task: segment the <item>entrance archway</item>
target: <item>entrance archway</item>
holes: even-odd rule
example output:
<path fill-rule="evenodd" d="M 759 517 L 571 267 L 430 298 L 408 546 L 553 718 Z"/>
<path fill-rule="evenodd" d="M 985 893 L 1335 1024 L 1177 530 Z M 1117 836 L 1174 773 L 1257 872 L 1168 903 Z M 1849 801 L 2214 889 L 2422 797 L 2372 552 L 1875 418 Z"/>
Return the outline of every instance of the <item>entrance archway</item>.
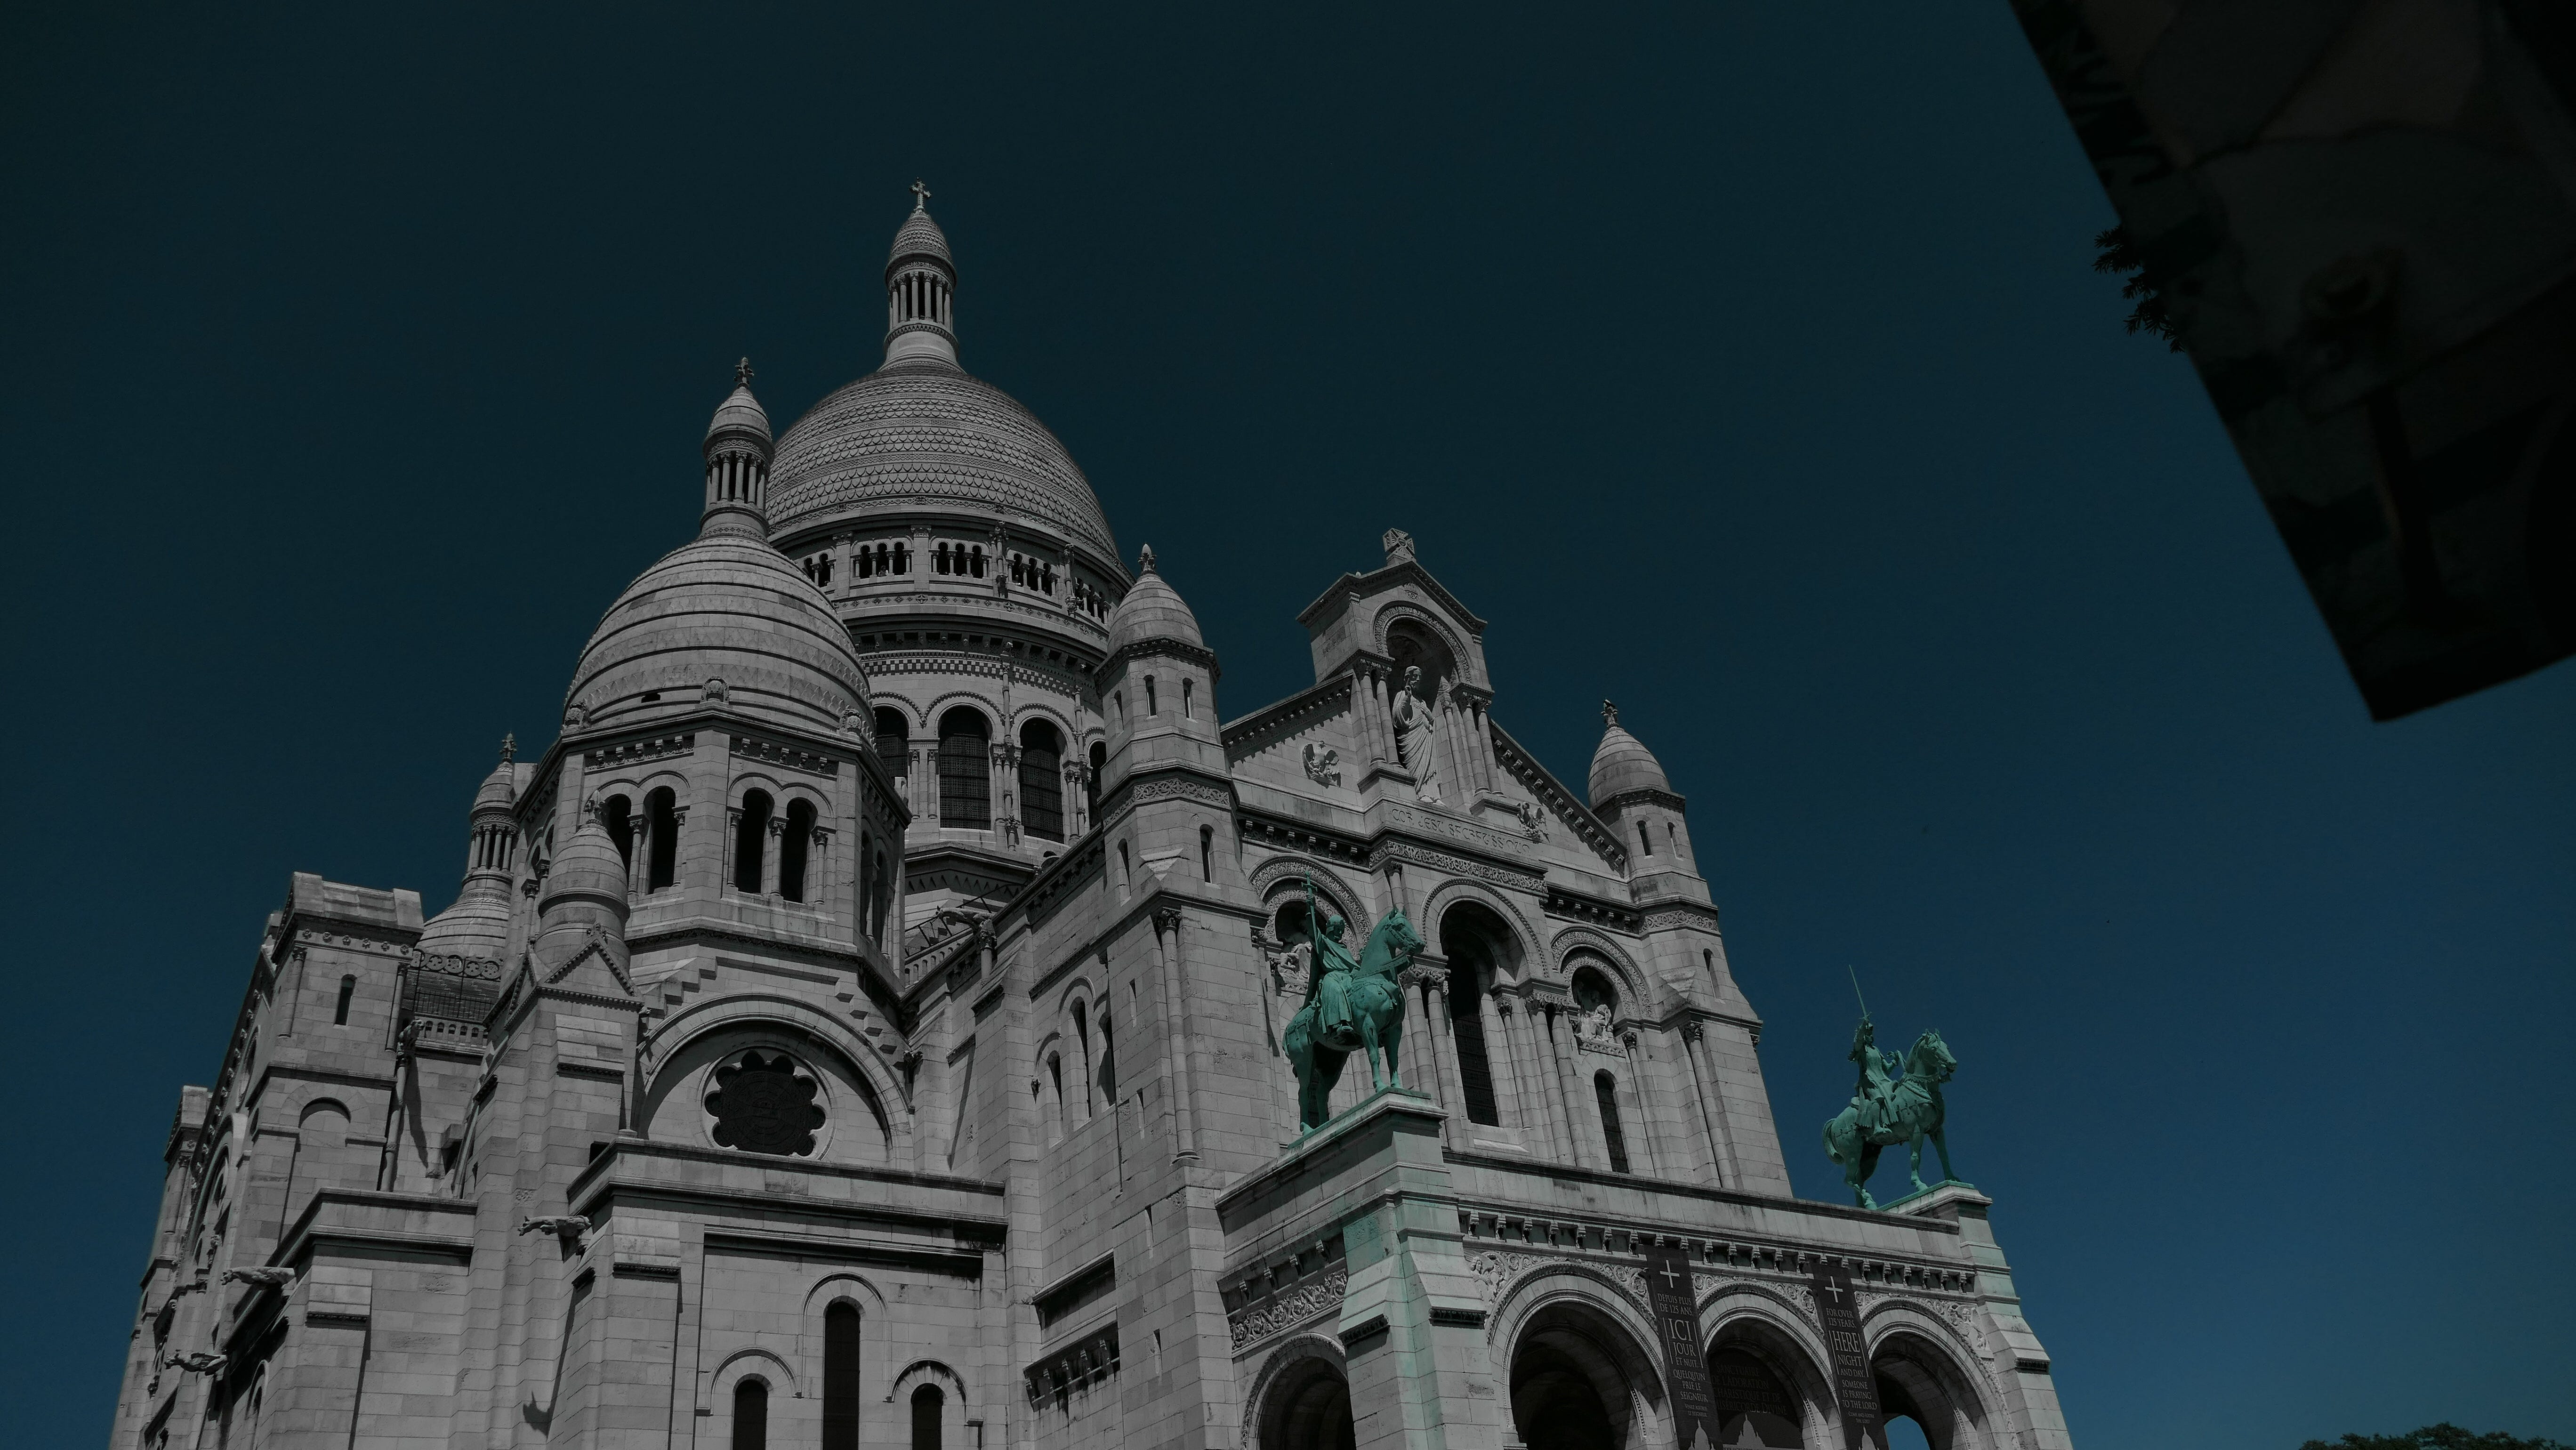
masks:
<path fill-rule="evenodd" d="M 1981 1450 L 1990 1442 L 1984 1428 L 1984 1409 L 1968 1377 L 1952 1355 L 1919 1331 L 1899 1330 L 1882 1338 L 1872 1352 L 1871 1365 L 1883 1413 L 1887 1418 L 1910 1417 L 1920 1429 L 1922 1440 L 1933 1450 Z"/>
<path fill-rule="evenodd" d="M 1521 1443 L 1531 1450 L 1623 1450 L 1644 1443 L 1637 1420 L 1641 1402 L 1660 1396 L 1660 1388 L 1633 1337 L 1597 1309 L 1569 1299 L 1546 1306 L 1531 1316 L 1517 1337 L 1508 1382 L 1513 1420 Z"/>
<path fill-rule="evenodd" d="M 1320 1356 L 1304 1358 L 1282 1371 L 1262 1397 L 1256 1441 L 1261 1450 L 1354 1450 L 1355 1436 L 1348 1386 L 1339 1368 Z"/>

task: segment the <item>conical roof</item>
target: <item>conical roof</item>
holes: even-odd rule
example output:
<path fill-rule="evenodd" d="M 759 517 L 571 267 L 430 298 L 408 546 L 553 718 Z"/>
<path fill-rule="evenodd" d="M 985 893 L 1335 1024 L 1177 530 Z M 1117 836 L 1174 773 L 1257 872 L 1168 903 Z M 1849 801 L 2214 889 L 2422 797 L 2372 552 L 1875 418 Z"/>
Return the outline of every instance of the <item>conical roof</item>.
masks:
<path fill-rule="evenodd" d="M 626 867 L 611 835 L 596 818 L 588 818 L 551 865 L 538 902 L 541 915 L 560 902 L 581 898 L 606 903 L 622 915 L 626 908 Z"/>
<path fill-rule="evenodd" d="M 1605 731 L 1591 764 L 1588 783 L 1589 804 L 1597 808 L 1612 798 L 1634 790 L 1647 789 L 1671 793 L 1669 781 L 1657 758 L 1639 739 L 1618 724 L 1616 710 L 1604 702 Z"/>
<path fill-rule="evenodd" d="M 954 269 L 953 257 L 943 232 L 924 207 L 917 205 L 899 228 L 893 242 L 887 267 L 888 274 L 905 261 L 917 258 L 931 258 Z"/>
<path fill-rule="evenodd" d="M 1110 616 L 1108 623 L 1110 652 L 1151 639 L 1177 641 L 1204 651 L 1206 645 L 1193 612 L 1179 594 L 1156 570 L 1153 552 L 1148 545 L 1140 553 L 1139 578 Z"/>
<path fill-rule="evenodd" d="M 749 433 L 765 445 L 772 440 L 771 425 L 764 410 L 748 386 L 748 360 L 738 367 L 738 384 L 712 416 L 706 439 L 710 442 L 729 432 Z"/>

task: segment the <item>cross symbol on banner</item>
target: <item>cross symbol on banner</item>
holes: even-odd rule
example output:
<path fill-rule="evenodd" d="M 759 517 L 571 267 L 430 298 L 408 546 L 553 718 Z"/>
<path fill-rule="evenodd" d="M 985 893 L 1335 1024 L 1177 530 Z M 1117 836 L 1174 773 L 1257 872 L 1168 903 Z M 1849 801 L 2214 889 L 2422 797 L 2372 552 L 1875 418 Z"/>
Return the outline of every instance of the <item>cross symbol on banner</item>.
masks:
<path fill-rule="evenodd" d="M 1661 1276 L 1667 1280 L 1668 1287 L 1676 1286 L 1680 1276 L 1668 1260 L 1667 1266 L 1661 1272 Z"/>
<path fill-rule="evenodd" d="M 1839 1303 L 1839 1297 L 1842 1292 L 1841 1288 L 1830 1280 L 1826 1280 L 1823 1285 L 1824 1290 L 1834 1297 L 1834 1302 Z"/>

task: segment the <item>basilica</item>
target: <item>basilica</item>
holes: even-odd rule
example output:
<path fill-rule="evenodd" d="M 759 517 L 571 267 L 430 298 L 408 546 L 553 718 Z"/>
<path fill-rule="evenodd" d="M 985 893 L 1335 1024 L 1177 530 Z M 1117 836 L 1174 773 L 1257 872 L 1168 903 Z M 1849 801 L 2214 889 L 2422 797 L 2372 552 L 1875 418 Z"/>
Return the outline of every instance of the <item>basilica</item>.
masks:
<path fill-rule="evenodd" d="M 457 764 L 466 851 L 455 903 L 425 920 L 419 893 L 293 875 L 259 940 L 210 1086 L 181 1087 L 113 1432 L 113 1450 L 498 1450 L 502 1447 L 1328 1450 L 1755 1446 L 1853 1450 L 1909 1417 L 1936 1450 L 2067 1446 L 2047 1354 L 2025 1321 L 1982 1194 L 1946 1179 L 1881 1209 L 1794 1198 L 1760 1063 L 1761 1020 L 1733 972 L 1680 794 L 1613 709 L 1581 782 L 1560 778 L 1511 735 L 1475 613 L 1436 578 L 1437 547 L 1390 528 L 1301 608 L 1315 682 L 1287 698 L 1228 715 L 1219 660 L 1150 549 L 1124 554 L 1085 473 L 1026 407 L 960 367 L 957 265 L 919 189 L 886 263 L 884 360 L 776 435 L 743 367 L 705 431 L 698 532 L 633 579 L 580 650 L 551 745 Z M 1370 1046 L 1334 1051 L 1309 1006 L 1325 979 L 1368 982 Z"/>

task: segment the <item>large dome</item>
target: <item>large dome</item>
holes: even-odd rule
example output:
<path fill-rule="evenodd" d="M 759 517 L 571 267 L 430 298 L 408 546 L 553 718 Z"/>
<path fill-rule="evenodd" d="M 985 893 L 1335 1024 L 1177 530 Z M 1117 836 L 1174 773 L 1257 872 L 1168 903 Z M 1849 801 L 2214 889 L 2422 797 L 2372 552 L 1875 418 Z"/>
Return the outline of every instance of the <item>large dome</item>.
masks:
<path fill-rule="evenodd" d="M 737 534 L 710 534 L 673 551 L 638 577 L 609 609 L 582 654 L 567 695 L 567 707 L 583 710 L 582 723 L 625 722 L 632 714 L 681 713 L 701 704 L 710 679 L 722 680 L 725 699 L 734 708 L 799 726 L 838 732 L 867 707 L 869 684 L 849 636 L 822 593 L 792 562 L 764 542 Z"/>
<path fill-rule="evenodd" d="M 1054 435 L 1017 401 L 951 364 L 917 359 L 885 367 L 828 395 L 787 431 L 776 452 L 768 510 L 774 538 L 829 516 L 876 509 L 958 508 L 977 513 L 1007 512 L 1058 532 L 1114 570 L 1120 553 L 1089 482 Z"/>

